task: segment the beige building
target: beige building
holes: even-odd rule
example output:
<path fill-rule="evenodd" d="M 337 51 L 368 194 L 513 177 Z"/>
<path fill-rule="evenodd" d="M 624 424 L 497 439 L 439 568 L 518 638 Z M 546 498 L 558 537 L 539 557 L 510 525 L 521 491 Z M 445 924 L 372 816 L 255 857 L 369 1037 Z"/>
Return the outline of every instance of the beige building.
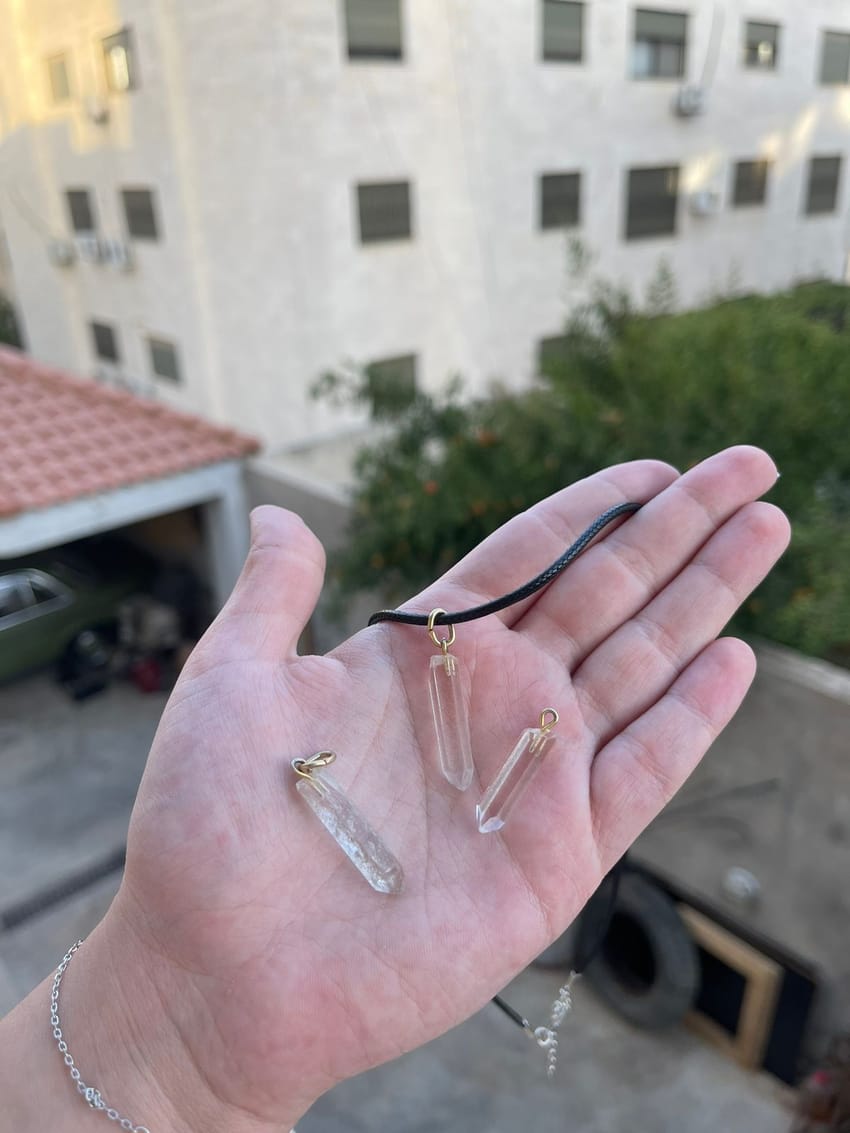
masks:
<path fill-rule="evenodd" d="M 116 381 L 263 437 L 271 452 L 344 433 L 357 421 L 310 399 L 306 391 L 318 374 L 343 363 L 389 362 L 376 372 L 386 382 L 435 388 L 455 372 L 481 390 L 492 377 L 527 382 L 535 371 L 541 341 L 557 334 L 578 286 L 567 277 L 566 232 L 594 254 L 596 271 L 642 292 L 664 257 L 686 305 L 730 288 L 770 290 L 813 275 L 844 278 L 847 260 L 850 129 L 850 9 L 845 0 L 685 0 L 585 0 L 222 0 L 180 4 L 172 0 L 0 0 L 0 206 L 14 286 L 30 350 L 46 361 Z"/>

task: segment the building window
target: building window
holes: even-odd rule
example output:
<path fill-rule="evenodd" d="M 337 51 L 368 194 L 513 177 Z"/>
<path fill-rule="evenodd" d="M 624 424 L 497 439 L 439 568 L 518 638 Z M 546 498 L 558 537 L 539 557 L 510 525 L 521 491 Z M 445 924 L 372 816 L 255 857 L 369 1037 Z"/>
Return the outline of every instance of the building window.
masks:
<path fill-rule="evenodd" d="M 685 73 L 687 14 L 643 9 L 637 9 L 635 13 L 634 40 L 632 55 L 632 77 L 637 79 L 658 78 L 667 79 L 682 78 Z"/>
<path fill-rule="evenodd" d="M 344 0 L 348 59 L 366 59 L 401 60 L 403 55 L 401 17 L 401 0 Z"/>
<path fill-rule="evenodd" d="M 836 209 L 842 158 L 838 156 L 829 156 L 825 157 L 813 157 L 810 161 L 805 210 L 807 214 L 822 214 L 833 213 Z"/>
<path fill-rule="evenodd" d="M 625 236 L 627 240 L 675 234 L 676 228 L 679 172 L 678 167 L 635 168 L 628 172 L 626 225 Z"/>
<path fill-rule="evenodd" d="M 357 186 L 357 196 L 361 242 L 365 243 L 411 238 L 411 210 L 409 181 L 362 184 Z"/>
<path fill-rule="evenodd" d="M 58 53 L 47 60 L 48 74 L 52 103 L 59 104 L 69 101 L 71 97 L 70 81 L 67 63 L 67 55 Z"/>
<path fill-rule="evenodd" d="M 734 166 L 732 202 L 735 207 L 742 206 L 763 204 L 766 199 L 769 162 L 765 160 L 739 161 Z"/>
<path fill-rule="evenodd" d="M 762 70 L 776 70 L 778 61 L 778 49 L 780 28 L 777 24 L 748 21 L 745 23 L 744 64 L 747 68 Z"/>
<path fill-rule="evenodd" d="M 6 574 L 0 582 L 0 622 L 5 628 L 20 620 L 16 615 L 20 615 L 30 608 L 30 603 L 22 584 L 24 580 L 19 574 Z"/>
<path fill-rule="evenodd" d="M 153 192 L 147 189 L 123 189 L 121 193 L 123 206 L 128 234 L 132 237 L 139 239 L 158 240 L 159 234 Z"/>
<path fill-rule="evenodd" d="M 846 84 L 850 79 L 850 34 L 837 32 L 825 31 L 823 37 L 820 76 L 820 83 L 825 84 Z"/>
<path fill-rule="evenodd" d="M 128 27 L 102 40 L 107 89 L 119 93 L 135 89 L 138 84 L 138 78 L 131 33 Z"/>
<path fill-rule="evenodd" d="M 116 363 L 120 360 L 116 333 L 113 326 L 109 324 L 92 321 L 90 325 L 96 357 L 102 360 Z"/>
<path fill-rule="evenodd" d="M 181 377 L 176 347 L 173 342 L 153 337 L 147 339 L 150 356 L 151 368 L 157 376 L 171 381 L 179 384 Z"/>
<path fill-rule="evenodd" d="M 548 375 L 559 370 L 563 365 L 567 357 L 568 349 L 568 339 L 566 335 L 561 334 L 542 338 L 537 343 L 537 372 L 542 375 Z"/>
<path fill-rule="evenodd" d="M 584 4 L 567 0 L 542 0 L 543 5 L 542 22 L 542 57 L 544 61 L 567 62 L 581 62 L 583 57 L 583 34 Z"/>
<path fill-rule="evenodd" d="M 392 417 L 409 406 L 415 398 L 417 381 L 416 377 L 417 363 L 416 355 L 405 355 L 375 361 L 368 365 L 365 370 L 367 396 L 371 405 L 372 417 L 376 419 Z"/>
<path fill-rule="evenodd" d="M 72 230 L 76 233 L 83 234 L 89 234 L 95 231 L 96 226 L 90 191 L 85 189 L 72 189 L 65 192 Z"/>
<path fill-rule="evenodd" d="M 559 229 L 577 226 L 580 220 L 580 174 L 576 172 L 570 173 L 544 174 L 540 176 L 540 228 L 545 229 Z"/>

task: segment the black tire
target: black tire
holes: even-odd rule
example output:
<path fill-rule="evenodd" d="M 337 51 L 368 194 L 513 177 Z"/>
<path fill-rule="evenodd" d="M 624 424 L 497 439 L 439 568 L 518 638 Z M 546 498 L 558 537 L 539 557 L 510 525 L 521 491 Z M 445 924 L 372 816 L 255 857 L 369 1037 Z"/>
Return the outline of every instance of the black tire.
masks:
<path fill-rule="evenodd" d="M 114 645 L 109 641 L 106 633 L 91 629 L 86 629 L 77 634 L 69 644 L 57 666 L 57 676 L 73 699 L 80 700 L 103 690 L 108 686 L 111 676 L 111 663 L 114 652 Z"/>
<path fill-rule="evenodd" d="M 573 962 L 575 954 L 575 943 L 578 931 L 578 922 L 574 922 L 563 934 L 534 959 L 533 966 L 545 969 L 569 969 Z"/>
<path fill-rule="evenodd" d="M 604 1001 L 631 1023 L 645 1029 L 662 1029 L 678 1023 L 693 1004 L 699 988 L 700 969 L 697 949 L 671 897 L 641 874 L 630 872 L 623 875 L 609 928 L 601 947 L 586 971 L 587 981 Z M 583 914 L 579 932 L 592 931 L 595 920 L 592 900 Z"/>

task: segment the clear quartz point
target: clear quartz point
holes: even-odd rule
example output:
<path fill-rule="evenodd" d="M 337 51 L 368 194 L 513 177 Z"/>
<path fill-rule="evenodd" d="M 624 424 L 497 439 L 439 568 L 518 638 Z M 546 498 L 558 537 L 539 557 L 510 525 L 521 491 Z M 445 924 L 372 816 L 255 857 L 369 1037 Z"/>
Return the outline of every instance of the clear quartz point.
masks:
<path fill-rule="evenodd" d="M 498 831 L 503 827 L 509 814 L 538 770 L 544 757 L 550 750 L 557 737 L 539 728 L 531 728 L 525 730 L 492 783 L 475 809 L 479 832 L 486 833 Z"/>
<path fill-rule="evenodd" d="M 444 776 L 453 786 L 462 791 L 468 788 L 472 780 L 474 769 L 472 757 L 467 704 L 468 700 L 465 673 L 457 657 L 449 653 L 439 653 L 430 658 L 429 689 L 441 769 Z"/>
<path fill-rule="evenodd" d="M 296 789 L 353 864 L 374 889 L 382 893 L 397 894 L 403 889 L 403 871 L 401 865 L 361 814 L 353 805 L 342 790 L 327 773 L 312 770 L 309 776 L 298 777 Z"/>

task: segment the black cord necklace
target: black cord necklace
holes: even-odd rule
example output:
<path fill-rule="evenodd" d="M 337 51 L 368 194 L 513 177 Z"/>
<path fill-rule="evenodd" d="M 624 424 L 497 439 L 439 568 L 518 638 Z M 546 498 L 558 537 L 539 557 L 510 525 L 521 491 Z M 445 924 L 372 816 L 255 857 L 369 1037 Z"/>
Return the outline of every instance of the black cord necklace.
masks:
<path fill-rule="evenodd" d="M 555 562 L 524 585 L 499 598 L 464 611 L 437 614 L 432 624 L 440 626 L 464 623 L 496 613 L 529 597 L 550 583 L 579 556 L 605 527 L 620 516 L 636 512 L 642 505 L 635 502 L 626 502 L 610 508 L 600 515 L 567 549 Z M 368 619 L 369 626 L 385 621 L 409 625 L 428 626 L 428 615 L 391 609 L 376 612 Z"/>
<path fill-rule="evenodd" d="M 524 585 L 499 598 L 464 611 L 433 614 L 418 614 L 394 609 L 378 611 L 369 618 L 368 626 L 384 622 L 428 627 L 431 631 L 435 625 L 451 626 L 494 614 L 535 594 L 553 581 L 582 553 L 602 530 L 617 518 L 636 512 L 642 505 L 635 502 L 626 502 L 609 508 L 590 524 L 556 561 Z M 493 997 L 492 1001 L 531 1038 L 547 1051 L 550 1077 L 554 1072 L 557 1050 L 557 1028 L 571 1006 L 571 986 L 598 952 L 608 932 L 616 902 L 623 859 L 614 868 L 602 884 L 609 883 L 609 891 L 603 914 L 598 917 L 593 934 L 579 941 L 570 975 L 554 1003 L 549 1027 L 533 1028 L 527 1020 L 500 996 Z"/>

